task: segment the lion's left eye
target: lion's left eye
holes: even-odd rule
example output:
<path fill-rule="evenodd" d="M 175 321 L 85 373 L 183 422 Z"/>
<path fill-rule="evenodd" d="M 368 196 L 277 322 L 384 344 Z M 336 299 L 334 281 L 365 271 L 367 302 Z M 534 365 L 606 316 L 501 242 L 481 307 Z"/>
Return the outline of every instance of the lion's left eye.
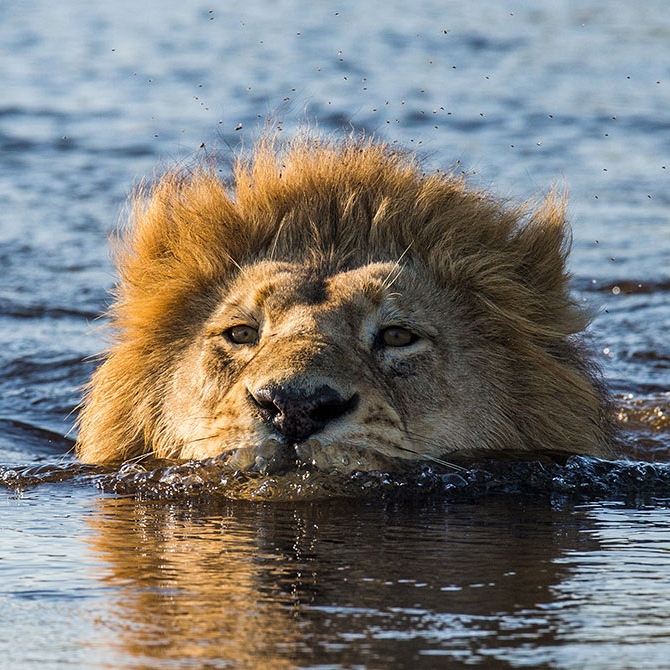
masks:
<path fill-rule="evenodd" d="M 258 340 L 259 336 L 258 329 L 252 326 L 246 325 L 238 325 L 232 327 L 225 331 L 224 335 L 226 336 L 228 340 L 235 344 L 255 344 Z"/>
<path fill-rule="evenodd" d="M 412 344 L 418 340 L 418 336 L 411 331 L 405 328 L 397 326 L 391 326 L 381 331 L 381 339 L 384 345 L 392 347 L 403 347 Z"/>

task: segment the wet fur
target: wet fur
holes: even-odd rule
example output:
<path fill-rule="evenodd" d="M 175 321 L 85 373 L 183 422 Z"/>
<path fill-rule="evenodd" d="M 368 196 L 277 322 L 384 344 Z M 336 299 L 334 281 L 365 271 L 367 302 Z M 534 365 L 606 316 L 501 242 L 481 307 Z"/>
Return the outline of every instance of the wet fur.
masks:
<path fill-rule="evenodd" d="M 239 160 L 227 184 L 212 166 L 201 165 L 189 171 L 175 170 L 135 193 L 131 220 L 116 256 L 119 278 L 110 317 L 115 339 L 90 383 L 79 419 L 78 455 L 86 462 L 119 461 L 149 453 L 176 458 L 203 457 L 238 446 L 257 418 L 251 410 L 228 445 L 224 428 L 215 444 L 194 415 L 192 441 L 185 421 L 189 396 L 197 407 L 224 414 L 227 410 L 220 401 L 244 373 L 238 364 L 237 377 L 197 362 L 204 334 L 233 284 L 244 290 L 245 272 L 258 273 L 247 289 L 257 291 L 267 264 L 271 284 L 274 262 L 302 269 L 313 277 L 299 277 L 305 293 L 291 299 L 321 315 L 336 277 L 354 271 L 352 282 L 370 282 L 385 292 L 402 291 L 410 304 L 415 294 L 432 306 L 441 329 L 455 323 L 452 352 L 464 352 L 464 361 L 474 366 L 471 381 L 463 377 L 467 396 L 454 399 L 454 391 L 424 363 L 412 363 L 413 376 L 425 374 L 424 383 L 436 397 L 404 397 L 416 382 L 379 381 L 385 390 L 372 390 L 392 404 L 405 425 L 407 458 L 473 456 L 492 454 L 571 454 L 610 455 L 613 431 L 606 396 L 578 337 L 589 318 L 571 299 L 565 265 L 570 239 L 562 198 L 553 193 L 538 207 L 511 207 L 491 196 L 468 187 L 463 179 L 445 172 L 424 173 L 416 158 L 387 145 L 365 140 L 334 142 L 302 137 L 286 143 L 262 140 L 248 157 Z M 432 419 L 423 417 L 421 433 L 407 427 L 426 401 L 449 408 L 461 403 L 452 438 L 427 429 Z M 342 359 L 328 358 L 336 381 L 349 388 L 361 370 L 344 371 Z M 376 453 L 382 439 L 378 430 L 368 444 L 344 446 Z M 239 423 L 244 401 L 234 396 L 230 410 Z M 370 263 L 386 264 L 385 276 L 366 273 Z M 432 424 L 443 433 L 452 431 L 446 421 Z M 273 354 L 278 362 L 290 355 L 279 347 Z M 181 398 L 176 378 L 192 395 Z M 272 434 L 254 426 L 254 439 Z M 477 378 L 486 386 L 486 393 L 476 393 Z M 365 383 L 375 385 L 374 375 L 367 375 Z"/>

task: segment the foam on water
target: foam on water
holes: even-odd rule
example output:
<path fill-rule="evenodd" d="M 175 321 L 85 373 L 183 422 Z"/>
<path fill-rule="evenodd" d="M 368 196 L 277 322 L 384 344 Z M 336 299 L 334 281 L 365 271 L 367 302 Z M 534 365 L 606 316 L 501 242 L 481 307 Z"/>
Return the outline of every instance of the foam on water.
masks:
<path fill-rule="evenodd" d="M 574 455 L 563 464 L 522 461 L 488 460 L 457 471 L 445 472 L 423 464 L 401 474 L 378 471 L 345 473 L 327 472 L 306 465 L 274 474 L 238 471 L 222 458 L 176 464 L 156 461 L 143 463 L 129 462 L 114 470 L 76 463 L 44 465 L 14 468 L 0 468 L 0 484 L 13 491 L 22 491 L 45 483 L 66 482 L 84 486 L 96 486 L 105 492 L 146 500 L 195 501 L 215 498 L 251 500 L 312 501 L 327 498 L 350 498 L 406 500 L 420 500 L 428 497 L 444 501 L 473 499 L 495 495 L 563 496 L 591 500 L 663 501 L 670 498 L 670 464 L 635 461 L 609 461 Z"/>

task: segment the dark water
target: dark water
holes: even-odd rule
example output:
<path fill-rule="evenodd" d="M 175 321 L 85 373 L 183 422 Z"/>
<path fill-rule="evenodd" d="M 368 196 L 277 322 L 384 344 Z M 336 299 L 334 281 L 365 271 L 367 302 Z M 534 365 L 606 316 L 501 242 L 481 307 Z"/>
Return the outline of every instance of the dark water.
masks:
<path fill-rule="evenodd" d="M 583 668 L 667 668 L 670 655 L 670 338 L 670 18 L 665 1 L 578 0 L 387 3 L 353 0 L 312 3 L 265 0 L 240 5 L 220 2 L 100 3 L 24 1 L 0 5 L 0 660 L 10 668 L 283 668 L 429 668 L 457 666 Z M 516 199 L 537 196 L 556 183 L 569 189 L 574 232 L 573 268 L 575 294 L 595 311 L 590 336 L 625 423 L 631 462 L 605 463 L 578 458 L 563 466 L 485 464 L 477 470 L 441 477 L 429 470 L 403 482 L 379 475 L 348 482 L 348 498 L 304 500 L 328 485 L 307 474 L 290 482 L 243 480 L 206 465 L 111 472 L 76 465 L 70 453 L 74 409 L 103 342 L 95 328 L 114 280 L 106 246 L 133 182 L 158 167 L 213 151 L 225 156 L 256 137 L 268 119 L 289 132 L 306 123 L 328 132 L 361 128 L 420 151 L 430 167 L 459 164 L 475 184 Z"/>

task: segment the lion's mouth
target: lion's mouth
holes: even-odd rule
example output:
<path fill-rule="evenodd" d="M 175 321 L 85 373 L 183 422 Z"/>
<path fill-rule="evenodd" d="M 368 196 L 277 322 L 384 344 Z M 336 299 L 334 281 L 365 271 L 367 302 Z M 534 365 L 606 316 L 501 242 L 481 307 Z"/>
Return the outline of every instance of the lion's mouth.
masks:
<path fill-rule="evenodd" d="M 250 472 L 257 472 L 267 475 L 298 469 L 316 469 L 320 471 L 331 473 L 349 474 L 356 471 L 381 471 L 396 472 L 406 469 L 407 463 L 402 459 L 393 458 L 382 454 L 373 448 L 354 445 L 335 443 L 324 444 L 319 439 L 311 438 L 303 442 L 287 443 L 271 438 L 255 446 L 242 447 L 225 452 L 219 458 L 226 466 L 235 470 Z"/>

